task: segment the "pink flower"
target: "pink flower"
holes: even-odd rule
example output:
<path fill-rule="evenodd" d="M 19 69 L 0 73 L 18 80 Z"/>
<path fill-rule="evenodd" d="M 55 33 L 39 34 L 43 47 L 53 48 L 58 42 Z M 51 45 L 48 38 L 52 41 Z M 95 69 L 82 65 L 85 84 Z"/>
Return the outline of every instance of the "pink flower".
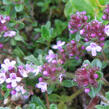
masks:
<path fill-rule="evenodd" d="M 7 71 L 15 67 L 16 61 L 10 61 L 9 59 L 5 59 L 4 62 L 4 64 L 1 64 L 1 67 L 6 71 Z"/>
<path fill-rule="evenodd" d="M 14 37 L 16 34 L 16 32 L 14 31 L 8 31 L 4 33 L 4 37 Z"/>
<path fill-rule="evenodd" d="M 53 49 L 58 49 L 58 50 L 62 49 L 62 47 L 65 43 L 66 42 L 58 41 L 57 40 L 57 44 L 52 46 Z"/>
<path fill-rule="evenodd" d="M 86 50 L 91 52 L 92 56 L 96 56 L 98 54 L 95 52 L 101 52 L 102 48 L 95 43 L 91 42 L 93 43 L 90 43 L 90 45 L 86 47 Z"/>
<path fill-rule="evenodd" d="M 38 82 L 40 83 L 36 84 L 36 87 L 41 89 L 41 92 L 46 92 L 47 90 L 47 83 L 45 82 Z"/>
<path fill-rule="evenodd" d="M 3 44 L 1 42 L 0 44 L 0 48 L 3 48 Z"/>
<path fill-rule="evenodd" d="M 89 88 L 85 88 L 84 92 L 85 90 L 85 93 L 89 93 L 90 91 L 90 89 Z"/>

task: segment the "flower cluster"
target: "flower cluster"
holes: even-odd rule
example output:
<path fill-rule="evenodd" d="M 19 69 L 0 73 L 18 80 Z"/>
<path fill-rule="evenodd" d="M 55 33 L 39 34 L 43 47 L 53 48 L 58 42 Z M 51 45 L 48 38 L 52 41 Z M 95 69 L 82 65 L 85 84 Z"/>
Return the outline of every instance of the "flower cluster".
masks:
<path fill-rule="evenodd" d="M 6 31 L 7 29 L 6 23 L 10 20 L 10 17 L 9 16 L 3 17 L 5 16 L 0 15 L 0 32 Z"/>
<path fill-rule="evenodd" d="M 102 23 L 96 20 L 95 20 L 91 22 L 90 22 L 86 25 L 83 27 L 84 28 L 80 30 L 80 34 L 85 38 L 83 39 L 87 42 L 90 41 L 93 41 L 100 44 L 101 46 L 104 45 L 104 42 L 106 35 L 104 31 L 105 27 Z"/>
<path fill-rule="evenodd" d="M 103 20 L 109 20 L 109 5 L 107 5 L 103 12 L 104 14 L 102 17 Z"/>
<path fill-rule="evenodd" d="M 62 82 L 63 76 L 65 75 L 65 71 L 61 65 L 64 64 L 66 58 L 66 54 L 64 53 L 65 49 L 64 51 L 63 46 L 65 43 L 66 42 L 58 41 L 57 40 L 57 44 L 52 46 L 53 49 L 57 49 L 58 50 L 56 55 L 52 50 L 50 50 L 48 51 L 48 55 L 46 56 L 46 60 L 47 62 L 43 65 L 40 67 L 40 71 L 42 75 L 39 79 L 39 83 L 36 84 L 36 87 L 41 89 L 42 92 L 46 92 L 47 90 L 47 85 L 48 85 L 54 82 L 58 81 Z"/>
<path fill-rule="evenodd" d="M 65 70 L 60 66 L 58 66 L 60 65 L 56 62 L 51 63 L 53 62 L 49 63 L 45 63 L 42 67 L 41 71 L 42 73 L 42 77 L 39 78 L 39 83 L 37 84 L 36 85 L 37 88 L 41 88 L 42 93 L 43 92 L 47 91 L 47 86 L 48 84 L 52 84 L 53 82 L 60 81 L 61 82 L 63 78 L 63 77 L 65 74 Z"/>
<path fill-rule="evenodd" d="M 97 71 L 99 71 L 99 68 L 97 67 L 90 67 L 89 65 L 85 65 L 81 68 L 77 69 L 75 73 L 76 77 L 76 81 L 80 87 L 86 88 L 85 89 L 85 93 L 86 91 L 88 93 L 90 90 L 91 85 L 93 87 L 97 87 L 98 85 L 97 79 L 99 78 L 98 73 L 97 75 Z"/>
<path fill-rule="evenodd" d="M 25 88 L 25 85 L 23 81 L 24 78 L 28 77 L 29 73 L 33 72 L 33 74 L 38 74 L 38 71 L 32 68 L 31 65 L 26 64 L 26 66 L 18 66 L 17 68 L 16 63 L 16 61 L 10 61 L 9 59 L 5 59 L 3 64 L 1 64 L 0 79 L 0 84 L 1 84 L 5 83 L 8 89 L 10 89 L 10 91 L 12 95 L 18 93 L 26 94 L 25 93 L 27 92 Z"/>
<path fill-rule="evenodd" d="M 0 33 L 3 32 L 4 32 L 4 35 L 2 36 L 7 37 L 12 37 L 16 35 L 16 32 L 8 29 L 7 24 L 10 20 L 10 18 L 11 17 L 7 16 L 0 15 Z"/>
<path fill-rule="evenodd" d="M 87 23 L 88 17 L 86 16 L 86 12 L 77 12 L 77 13 L 72 15 L 70 20 L 69 23 L 68 27 L 70 31 L 71 34 L 73 34 L 77 32 L 79 30 Z"/>
<path fill-rule="evenodd" d="M 79 57 L 84 55 L 83 52 L 83 51 L 85 48 L 85 47 L 76 43 L 76 41 L 72 40 L 68 43 L 67 42 L 66 48 L 66 52 L 69 58 L 74 57 L 75 59 L 79 59 Z M 79 45 L 79 46 L 78 47 L 78 45 Z M 82 50 L 81 51 L 81 49 L 82 49 Z M 81 54 L 81 55 L 80 56 L 80 54 Z"/>

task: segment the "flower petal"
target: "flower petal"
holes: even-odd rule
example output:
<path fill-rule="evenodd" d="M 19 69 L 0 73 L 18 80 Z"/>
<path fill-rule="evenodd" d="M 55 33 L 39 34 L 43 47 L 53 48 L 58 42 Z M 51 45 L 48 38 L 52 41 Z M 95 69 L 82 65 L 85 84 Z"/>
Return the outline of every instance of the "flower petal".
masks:
<path fill-rule="evenodd" d="M 87 46 L 86 49 L 87 51 L 91 51 L 92 50 L 91 46 Z"/>

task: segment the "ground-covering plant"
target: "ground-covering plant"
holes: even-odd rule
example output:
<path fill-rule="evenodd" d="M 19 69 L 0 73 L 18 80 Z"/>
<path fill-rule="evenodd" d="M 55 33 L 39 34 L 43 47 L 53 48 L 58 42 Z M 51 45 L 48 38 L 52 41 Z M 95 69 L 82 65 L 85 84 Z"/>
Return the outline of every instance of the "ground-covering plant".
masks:
<path fill-rule="evenodd" d="M 108 72 L 109 68 L 109 17 L 109 0 L 0 0 L 0 56 L 1 60 L 0 69 L 0 108 L 3 109 L 67 109 L 109 109 L 109 76 Z"/>

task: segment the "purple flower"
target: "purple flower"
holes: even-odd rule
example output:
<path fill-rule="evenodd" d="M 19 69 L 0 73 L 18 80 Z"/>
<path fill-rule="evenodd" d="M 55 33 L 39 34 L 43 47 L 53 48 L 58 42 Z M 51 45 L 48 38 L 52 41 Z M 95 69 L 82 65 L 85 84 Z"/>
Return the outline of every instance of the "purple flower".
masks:
<path fill-rule="evenodd" d="M 107 4 L 107 5 L 103 12 L 104 14 L 102 17 L 103 20 L 109 20 L 109 4 Z"/>
<path fill-rule="evenodd" d="M 89 88 L 85 88 L 84 92 L 85 90 L 85 93 L 89 93 L 90 91 L 90 89 Z"/>
<path fill-rule="evenodd" d="M 97 55 L 96 52 L 101 52 L 102 48 L 95 43 L 91 42 L 93 43 L 90 43 L 90 45 L 86 47 L 86 50 L 91 52 L 92 56 L 96 56 Z"/>
<path fill-rule="evenodd" d="M 6 71 L 7 71 L 15 67 L 16 61 L 10 61 L 9 59 L 5 59 L 4 62 L 4 64 L 1 64 L 1 67 Z"/>
<path fill-rule="evenodd" d="M 47 83 L 45 82 L 38 82 L 40 83 L 36 84 L 36 87 L 41 89 L 41 92 L 46 92 L 47 90 Z"/>
<path fill-rule="evenodd" d="M 46 60 L 49 62 L 51 62 L 56 56 L 53 52 L 52 50 L 49 50 L 47 57 L 46 55 Z"/>
<path fill-rule="evenodd" d="M 106 36 L 105 31 L 104 32 L 105 25 L 103 23 L 96 20 L 94 20 L 88 23 L 80 30 L 80 34 L 83 36 L 85 41 L 87 42 L 93 40 L 97 42 L 98 43 L 102 43 L 104 40 Z"/>
<path fill-rule="evenodd" d="M 5 73 L 0 73 L 0 84 L 4 83 L 6 79 Z"/>
<path fill-rule="evenodd" d="M 11 95 L 15 95 L 16 93 L 15 89 L 14 91 L 13 89 L 11 92 Z"/>
<path fill-rule="evenodd" d="M 16 34 L 16 32 L 14 31 L 8 31 L 4 33 L 4 37 L 14 37 Z"/>
<path fill-rule="evenodd" d="M 109 25 L 106 25 L 104 30 L 107 36 L 109 36 Z"/>
<path fill-rule="evenodd" d="M 3 44 L 1 42 L 0 44 L 0 48 L 3 48 Z"/>
<path fill-rule="evenodd" d="M 98 79 L 99 75 L 98 77 L 98 74 L 94 74 L 94 78 L 97 79 Z"/>
<path fill-rule="evenodd" d="M 58 50 L 62 49 L 62 47 L 65 43 L 66 42 L 58 41 L 57 40 L 57 44 L 52 46 L 53 49 L 58 49 Z"/>
<path fill-rule="evenodd" d="M 17 77 L 17 75 L 15 73 L 11 73 L 9 78 L 7 80 L 6 78 L 6 83 L 11 83 L 11 85 L 12 87 L 16 87 L 17 86 L 17 82 L 19 82 L 23 79 L 21 77 Z"/>
<path fill-rule="evenodd" d="M 33 69 L 32 64 L 26 64 L 26 71 L 29 72 L 33 72 L 34 68 Z"/>
<path fill-rule="evenodd" d="M 76 12 L 76 14 L 71 15 L 71 17 L 69 23 L 68 28 L 71 34 L 73 34 L 77 32 L 85 25 L 86 25 L 88 18 L 86 15 L 86 12 L 82 11 L 84 12 Z M 82 34 L 82 31 L 81 32 Z"/>

